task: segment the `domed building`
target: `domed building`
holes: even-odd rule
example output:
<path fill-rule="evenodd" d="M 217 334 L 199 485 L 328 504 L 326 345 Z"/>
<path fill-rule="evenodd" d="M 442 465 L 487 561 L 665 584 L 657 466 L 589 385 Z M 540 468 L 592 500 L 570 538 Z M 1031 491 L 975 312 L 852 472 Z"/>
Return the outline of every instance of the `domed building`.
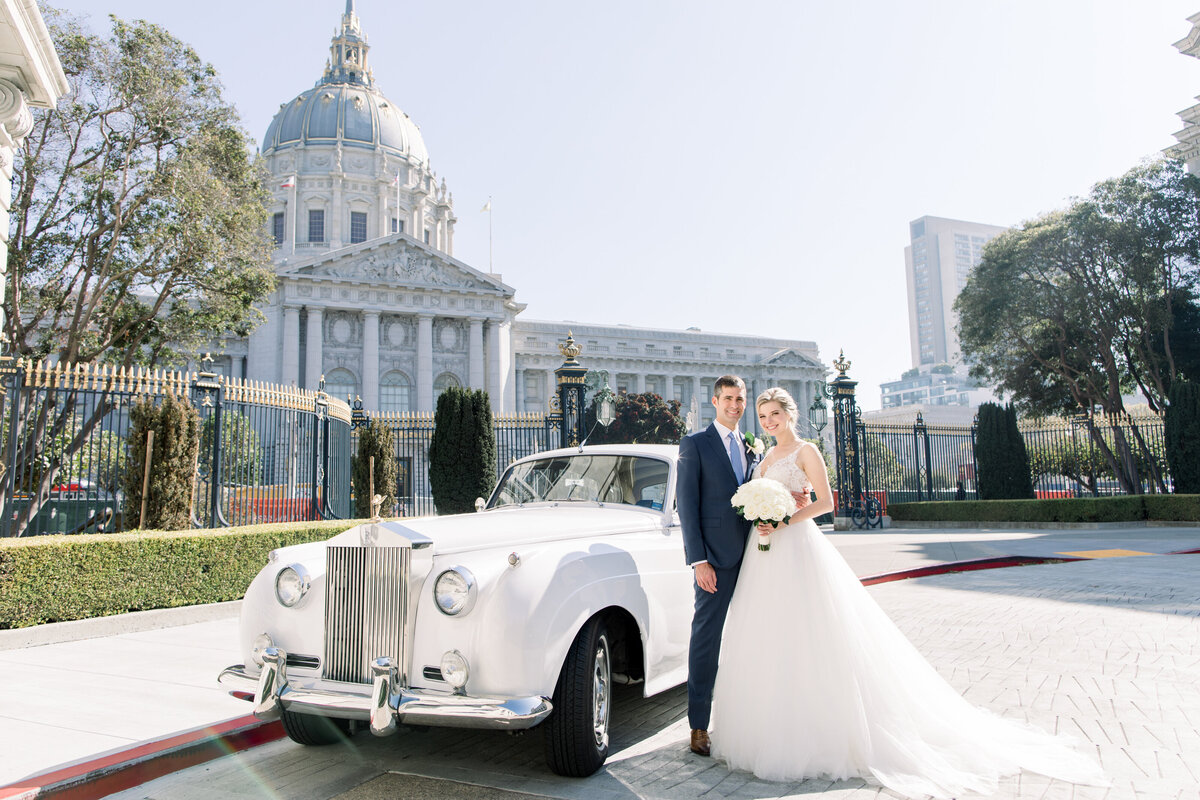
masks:
<path fill-rule="evenodd" d="M 656 392 L 689 405 L 695 397 L 701 416 L 713 412 L 707 400 L 714 378 L 732 370 L 746 377 L 752 391 L 758 384 L 787 386 L 806 404 L 825 374 L 815 343 L 728 334 L 517 320 L 524 307 L 498 275 L 478 270 L 453 257 L 455 218 L 452 193 L 433 170 L 420 128 L 376 87 L 367 44 L 352 1 L 348 0 L 323 73 L 314 86 L 282 104 L 267 129 L 260 149 L 273 179 L 272 232 L 278 287 L 262 309 L 266 320 L 246 341 L 226 342 L 221 366 L 231 375 L 315 390 L 323 375 L 327 392 L 338 397 L 359 396 L 370 411 L 433 411 L 437 394 L 451 385 L 487 389 L 497 411 L 545 411 L 553 388 L 553 370 L 561 363 L 556 344 L 572 327 L 589 367 L 608 370 L 616 390 Z"/>

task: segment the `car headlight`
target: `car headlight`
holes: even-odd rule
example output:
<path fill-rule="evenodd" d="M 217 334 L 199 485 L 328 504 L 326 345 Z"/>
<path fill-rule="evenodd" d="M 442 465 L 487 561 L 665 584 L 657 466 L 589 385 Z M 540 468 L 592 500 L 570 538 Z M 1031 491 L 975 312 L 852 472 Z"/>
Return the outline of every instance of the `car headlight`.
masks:
<path fill-rule="evenodd" d="M 464 656 L 456 650 L 446 651 L 442 658 L 440 666 L 443 677 L 454 689 L 461 689 L 466 685 L 469 675 L 469 666 Z"/>
<path fill-rule="evenodd" d="M 301 601 L 310 588 L 311 580 L 308 571 L 300 564 L 291 564 L 283 569 L 277 574 L 275 582 L 275 591 L 278 602 L 285 607 L 293 607 Z"/>
<path fill-rule="evenodd" d="M 471 572 L 464 567 L 457 567 L 441 572 L 434 584 L 434 596 L 437 607 L 445 614 L 452 616 L 469 612 L 474 604 L 477 592 L 475 579 Z"/>
<path fill-rule="evenodd" d="M 256 637 L 253 643 L 251 653 L 251 660 L 257 665 L 261 667 L 264 663 L 262 656 L 266 649 L 274 646 L 273 640 L 268 633 L 263 633 Z"/>

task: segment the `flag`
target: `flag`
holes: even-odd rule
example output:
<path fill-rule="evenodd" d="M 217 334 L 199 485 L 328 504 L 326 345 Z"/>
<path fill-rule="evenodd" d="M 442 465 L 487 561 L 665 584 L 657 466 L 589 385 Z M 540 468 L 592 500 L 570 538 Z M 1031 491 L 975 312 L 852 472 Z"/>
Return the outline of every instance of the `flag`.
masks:
<path fill-rule="evenodd" d="M 395 186 L 399 186 L 400 179 L 400 175 L 398 171 L 397 171 L 391 185 Z"/>
<path fill-rule="evenodd" d="M 484 205 L 481 209 L 481 212 L 491 212 L 491 199 L 489 199 Z"/>
<path fill-rule="evenodd" d="M 291 188 L 295 186 L 295 175 L 293 174 L 286 179 L 281 185 L 280 183 L 280 188 Z"/>

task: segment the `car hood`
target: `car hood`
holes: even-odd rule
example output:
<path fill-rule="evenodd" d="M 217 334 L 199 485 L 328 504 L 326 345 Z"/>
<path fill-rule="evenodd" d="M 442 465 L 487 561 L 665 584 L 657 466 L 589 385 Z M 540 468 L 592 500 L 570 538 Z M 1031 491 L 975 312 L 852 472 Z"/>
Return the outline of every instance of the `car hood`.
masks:
<path fill-rule="evenodd" d="M 382 522 L 379 527 L 408 538 L 417 547 L 431 543 L 436 554 L 444 554 L 499 547 L 509 547 L 545 542 L 662 529 L 668 522 L 667 516 L 657 511 L 617 506 L 598 507 L 594 504 L 562 503 L 522 507 L 512 506 L 475 513 L 402 519 Z M 368 526 L 357 526 L 329 540 L 327 544 L 358 544 L 362 542 L 361 530 Z"/>

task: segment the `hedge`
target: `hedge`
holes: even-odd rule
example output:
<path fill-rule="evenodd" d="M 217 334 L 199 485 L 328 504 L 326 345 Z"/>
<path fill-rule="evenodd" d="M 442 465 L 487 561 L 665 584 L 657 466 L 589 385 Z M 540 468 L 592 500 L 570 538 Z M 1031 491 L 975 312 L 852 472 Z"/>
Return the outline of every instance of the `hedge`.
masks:
<path fill-rule="evenodd" d="M 1010 522 L 1049 522 L 1072 523 L 1164 521 L 1195 521 L 1200 525 L 1200 495 L 1158 495 L 1028 500 L 945 501 L 914 503 L 893 503 L 888 505 L 888 514 L 896 521 Z"/>
<path fill-rule="evenodd" d="M 269 552 L 276 548 L 327 539 L 355 525 L 357 521 L 278 523 L 216 530 L 44 536 L 0 540 L 0 630 L 137 611 L 239 600 L 255 575 L 266 564 Z"/>

